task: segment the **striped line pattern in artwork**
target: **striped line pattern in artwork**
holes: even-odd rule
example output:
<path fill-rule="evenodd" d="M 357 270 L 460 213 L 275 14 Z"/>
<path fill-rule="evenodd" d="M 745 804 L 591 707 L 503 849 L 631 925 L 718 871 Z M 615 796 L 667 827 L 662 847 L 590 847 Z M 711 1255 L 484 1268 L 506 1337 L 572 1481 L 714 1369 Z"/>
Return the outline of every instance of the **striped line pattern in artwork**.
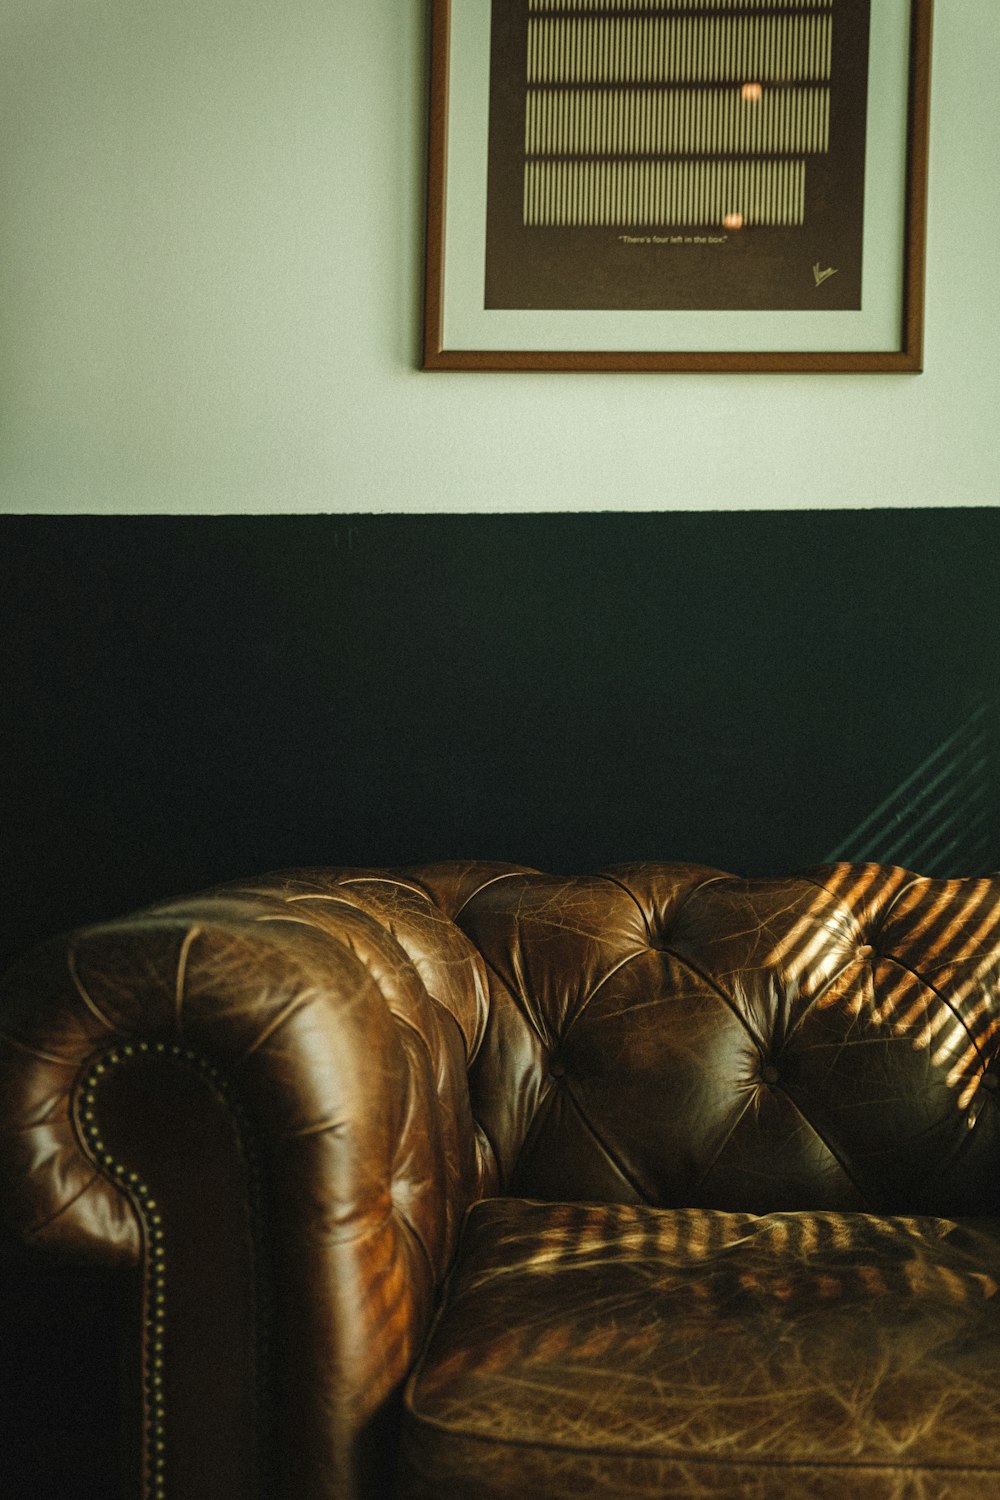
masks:
<path fill-rule="evenodd" d="M 830 11 L 835 0 L 780 0 L 698 0 L 694 7 L 691 0 L 528 0 L 528 13 L 545 12 L 628 12 L 686 10 L 694 8 L 704 11 L 748 10 L 763 9 L 774 11 L 785 9 L 820 11 Z"/>
<path fill-rule="evenodd" d="M 541 18 L 528 22 L 528 78 L 530 85 L 596 83 L 649 84 L 756 80 L 785 83 L 829 78 L 832 55 L 832 13 L 712 18 Z"/>
<path fill-rule="evenodd" d="M 829 89 L 787 89 L 767 93 L 750 109 L 740 88 L 629 91 L 536 89 L 528 93 L 525 148 L 527 156 L 627 156 L 792 154 L 825 153 L 829 148 L 830 102 Z"/>
<path fill-rule="evenodd" d="M 597 161 L 529 160 L 525 176 L 524 220 L 529 225 L 544 223 L 551 226 L 613 226 L 695 224 L 722 225 L 738 212 L 741 224 L 795 225 L 803 222 L 805 206 L 805 162 L 800 160 L 753 160 L 743 161 Z"/>
<path fill-rule="evenodd" d="M 768 0 L 528 0 L 527 87 L 524 139 L 523 221 L 526 227 L 739 227 L 802 225 L 805 215 L 806 158 L 830 151 L 830 88 L 835 0 L 793 8 Z"/>

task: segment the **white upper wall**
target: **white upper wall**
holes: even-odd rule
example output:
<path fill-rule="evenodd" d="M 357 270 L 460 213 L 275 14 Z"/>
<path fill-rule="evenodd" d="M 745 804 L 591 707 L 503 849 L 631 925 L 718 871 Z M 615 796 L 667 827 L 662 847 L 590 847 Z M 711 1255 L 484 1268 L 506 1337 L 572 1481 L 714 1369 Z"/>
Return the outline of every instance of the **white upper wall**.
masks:
<path fill-rule="evenodd" d="M 425 156 L 426 12 L 420 0 L 0 0 L 0 511 L 286 511 L 638 509 L 990 504 L 1000 501 L 997 459 L 1000 365 L 996 245 L 1000 236 L 1000 31 L 996 0 L 937 0 L 934 57 L 926 366 L 923 376 L 578 375 L 422 373 L 419 369 Z"/>

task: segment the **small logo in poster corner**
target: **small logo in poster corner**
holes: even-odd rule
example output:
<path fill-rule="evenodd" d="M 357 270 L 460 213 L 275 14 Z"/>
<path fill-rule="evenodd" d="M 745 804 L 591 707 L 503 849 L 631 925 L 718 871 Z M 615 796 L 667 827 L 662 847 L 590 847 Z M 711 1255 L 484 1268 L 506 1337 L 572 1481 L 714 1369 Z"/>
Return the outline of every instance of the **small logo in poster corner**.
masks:
<path fill-rule="evenodd" d="M 825 282 L 838 273 L 838 268 L 831 267 L 824 269 L 821 268 L 821 263 L 817 261 L 812 268 L 816 288 L 821 287 Z"/>

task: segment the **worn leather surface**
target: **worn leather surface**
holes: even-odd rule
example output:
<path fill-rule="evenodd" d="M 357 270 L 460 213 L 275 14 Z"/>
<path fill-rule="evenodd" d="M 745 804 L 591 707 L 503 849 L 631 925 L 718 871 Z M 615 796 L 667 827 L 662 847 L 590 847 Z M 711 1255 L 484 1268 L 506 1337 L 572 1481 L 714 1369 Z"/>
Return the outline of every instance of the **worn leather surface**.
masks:
<path fill-rule="evenodd" d="M 513 874 L 472 895 L 455 917 L 486 960 L 492 989 L 486 1038 L 469 1072 L 473 1112 L 492 1145 L 504 1190 L 540 1198 L 587 1199 L 754 1210 L 819 1208 L 965 1214 L 1000 1211 L 997 1031 L 1000 1024 L 1000 881 L 923 881 L 900 869 L 843 865 L 787 879 L 749 881 L 686 866 L 628 866 L 588 880 Z"/>
<path fill-rule="evenodd" d="M 508 865 L 468 862 L 396 870 L 303 870 L 236 884 L 55 940 L 19 963 L 0 986 L 0 1217 L 21 1242 L 103 1266 L 139 1266 L 148 1252 L 133 1204 L 86 1148 L 79 1120 L 80 1078 L 106 1049 L 145 1038 L 183 1044 L 217 1068 L 240 1097 L 262 1148 L 276 1309 L 273 1353 L 275 1496 L 325 1500 L 378 1492 L 374 1467 L 386 1452 L 384 1423 L 426 1334 L 468 1205 L 493 1195 L 757 1215 L 810 1212 L 955 1218 L 999 1215 L 1000 880 L 930 881 L 891 867 L 839 865 L 782 879 L 749 881 L 695 865 L 637 864 L 586 877 L 548 875 Z M 211 1246 L 206 1196 L 165 1193 L 166 1243 Z M 154 1131 L 152 1087 L 142 1117 L 108 1093 L 95 1106 L 116 1143 Z M 183 1301 L 189 1322 L 211 1311 L 205 1289 Z M 179 1405 L 168 1441 L 190 1442 Z M 206 1290 L 225 1280 L 222 1261 L 205 1275 Z"/>
<path fill-rule="evenodd" d="M 803 1497 L 973 1497 L 1000 1488 L 1000 1222 L 813 1212 L 753 1216 L 710 1210 L 662 1210 L 620 1205 L 564 1205 L 497 1199 L 471 1209 L 458 1264 L 431 1341 L 407 1390 L 401 1494 L 406 1497 L 564 1496 Z"/>

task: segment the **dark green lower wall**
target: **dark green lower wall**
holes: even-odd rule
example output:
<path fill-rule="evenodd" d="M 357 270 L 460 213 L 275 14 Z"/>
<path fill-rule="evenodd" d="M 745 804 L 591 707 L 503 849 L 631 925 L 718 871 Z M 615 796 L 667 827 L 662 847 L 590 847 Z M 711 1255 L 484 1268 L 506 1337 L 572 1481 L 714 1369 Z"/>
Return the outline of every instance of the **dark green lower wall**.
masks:
<path fill-rule="evenodd" d="M 0 618 L 5 666 L 1 717 L 2 959 L 56 930 L 223 879 L 299 863 L 386 864 L 473 855 L 580 871 L 631 858 L 691 859 L 750 874 L 789 870 L 840 854 L 894 858 L 939 875 L 1000 868 L 995 746 L 1000 653 L 996 608 L 1000 510 L 943 509 L 638 515 L 8 518 L 0 526 Z"/>

